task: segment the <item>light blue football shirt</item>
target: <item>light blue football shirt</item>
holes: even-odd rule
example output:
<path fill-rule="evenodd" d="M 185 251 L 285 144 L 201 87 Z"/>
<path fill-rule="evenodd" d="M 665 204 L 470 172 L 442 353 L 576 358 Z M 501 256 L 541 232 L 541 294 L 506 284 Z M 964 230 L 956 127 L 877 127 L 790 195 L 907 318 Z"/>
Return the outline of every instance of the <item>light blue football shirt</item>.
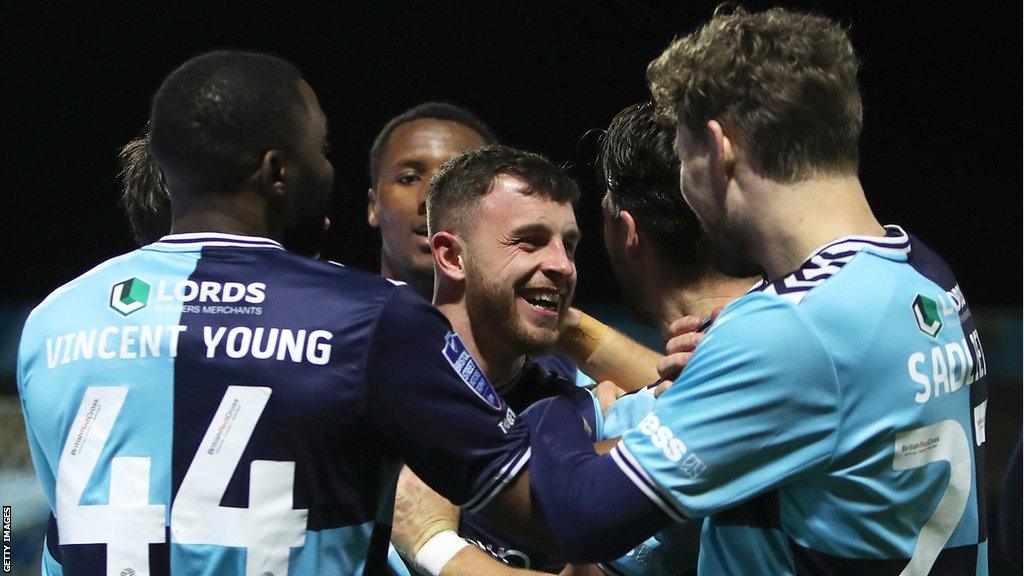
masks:
<path fill-rule="evenodd" d="M 614 576 L 684 576 L 695 572 L 701 520 L 693 520 L 682 524 L 675 525 L 649 538 L 619 558 L 598 563 L 598 567 L 605 573 Z M 652 387 L 647 387 L 636 392 L 622 396 L 610 406 L 604 420 L 604 439 L 619 437 L 628 430 L 637 426 L 651 410 L 656 400 Z"/>
<path fill-rule="evenodd" d="M 926 247 L 897 227 L 887 227 L 886 237 L 848 237 L 826 244 L 790 275 L 762 285 L 728 306 L 704 339 L 679 380 L 659 400 L 637 428 L 627 432 L 611 454 L 623 472 L 672 518 L 707 517 L 702 535 L 699 574 L 987 574 L 987 539 L 979 470 L 983 468 L 986 398 L 985 360 L 969 308 L 948 267 Z"/>

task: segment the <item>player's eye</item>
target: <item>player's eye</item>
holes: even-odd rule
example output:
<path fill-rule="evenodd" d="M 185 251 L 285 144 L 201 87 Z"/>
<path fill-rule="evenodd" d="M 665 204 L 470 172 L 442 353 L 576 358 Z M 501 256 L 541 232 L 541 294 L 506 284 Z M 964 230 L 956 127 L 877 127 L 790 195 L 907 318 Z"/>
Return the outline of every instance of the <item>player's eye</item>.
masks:
<path fill-rule="evenodd" d="M 537 250 L 542 244 L 540 238 L 533 236 L 525 236 L 527 237 L 522 237 L 517 240 L 517 244 L 521 247 L 526 251 L 531 252 Z"/>
<path fill-rule="evenodd" d="M 324 156 L 326 156 L 330 154 L 331 150 L 331 144 L 329 140 L 325 139 L 322 148 L 322 152 Z"/>
<path fill-rule="evenodd" d="M 573 259 L 576 254 L 578 244 L 570 242 L 564 242 L 564 246 L 566 253 L 570 259 Z"/>
<path fill-rule="evenodd" d="M 398 177 L 397 182 L 402 185 L 410 185 L 416 182 L 421 178 L 416 174 L 403 174 Z"/>

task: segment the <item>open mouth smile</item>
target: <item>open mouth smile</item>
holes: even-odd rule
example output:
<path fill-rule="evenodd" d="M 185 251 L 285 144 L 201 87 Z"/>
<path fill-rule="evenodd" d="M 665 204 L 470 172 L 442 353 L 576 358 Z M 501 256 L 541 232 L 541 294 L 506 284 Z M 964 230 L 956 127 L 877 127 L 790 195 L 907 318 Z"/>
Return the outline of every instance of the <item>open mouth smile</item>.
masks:
<path fill-rule="evenodd" d="M 549 314 L 557 314 L 561 307 L 563 296 L 558 290 L 548 289 L 525 289 L 519 292 L 519 296 L 532 307 Z"/>

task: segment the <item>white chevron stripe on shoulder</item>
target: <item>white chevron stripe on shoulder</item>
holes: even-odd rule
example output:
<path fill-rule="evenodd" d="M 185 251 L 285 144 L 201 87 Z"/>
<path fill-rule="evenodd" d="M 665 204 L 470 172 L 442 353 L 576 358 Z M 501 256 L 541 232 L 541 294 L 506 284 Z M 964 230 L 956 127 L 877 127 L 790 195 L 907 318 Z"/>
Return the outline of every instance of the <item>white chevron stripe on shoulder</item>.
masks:
<path fill-rule="evenodd" d="M 837 273 L 861 251 L 866 249 L 876 252 L 895 254 L 907 254 L 911 252 L 910 238 L 900 226 L 890 225 L 885 227 L 887 235 L 879 237 L 859 236 L 850 236 L 838 239 L 815 250 L 797 270 L 774 281 L 765 279 L 750 289 L 747 293 L 762 292 L 780 296 L 798 304 L 809 290 L 822 284 Z"/>
<path fill-rule="evenodd" d="M 663 495 L 660 491 L 657 484 L 649 475 L 627 448 L 623 442 L 619 442 L 611 451 L 610 455 L 615 463 L 623 473 L 645 496 L 676 522 L 684 522 L 686 517 L 669 496 Z"/>
<path fill-rule="evenodd" d="M 830 264 L 817 268 L 808 269 L 802 271 L 802 275 L 809 280 L 816 280 L 822 276 L 828 277 L 834 274 L 840 270 L 842 266 L 837 266 L 830 263 Z M 838 260 L 844 264 L 850 260 L 848 259 Z"/>

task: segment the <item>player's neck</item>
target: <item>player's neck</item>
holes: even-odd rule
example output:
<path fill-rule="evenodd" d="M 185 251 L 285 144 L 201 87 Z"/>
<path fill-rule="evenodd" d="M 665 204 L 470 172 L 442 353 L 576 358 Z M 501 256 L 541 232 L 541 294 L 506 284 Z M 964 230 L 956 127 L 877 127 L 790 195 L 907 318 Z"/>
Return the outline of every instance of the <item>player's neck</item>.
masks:
<path fill-rule="evenodd" d="M 656 325 L 666 339 L 672 336 L 670 328 L 671 323 L 683 316 L 689 315 L 703 318 L 709 316 L 713 310 L 725 306 L 748 291 L 756 282 L 758 278 L 732 278 L 714 271 L 710 271 L 703 274 L 692 276 L 690 281 L 665 284 L 665 289 L 660 291 L 656 303 L 657 307 L 653 315 L 656 320 Z"/>
<path fill-rule="evenodd" d="M 847 236 L 883 236 L 885 231 L 872 212 L 856 175 L 816 177 L 792 184 L 774 185 L 763 191 L 763 197 L 756 205 L 757 215 L 751 218 L 754 234 L 748 239 L 755 258 L 770 278 L 777 279 L 797 269 L 813 251 L 833 240 Z"/>
<path fill-rule="evenodd" d="M 255 203 L 246 201 L 237 195 L 216 196 L 212 195 L 197 195 L 187 203 L 181 202 L 172 204 L 173 217 L 171 227 L 171 234 L 206 232 L 211 232 L 249 236 L 264 237 L 276 239 L 276 235 L 268 228 L 264 207 Z"/>
<path fill-rule="evenodd" d="M 440 298 L 435 298 L 434 304 L 446 317 L 454 330 L 491 383 L 496 385 L 511 379 L 522 366 L 525 356 L 507 345 L 506 340 L 491 332 L 491 320 L 487 319 L 475 323 L 470 319 L 463 301 L 446 300 L 443 294 L 439 294 Z"/>
<path fill-rule="evenodd" d="M 416 292 L 429 301 L 432 301 L 434 288 L 432 274 L 428 277 L 424 278 L 416 274 L 406 274 L 401 272 L 397 268 L 390 265 L 385 255 L 382 250 L 381 255 L 381 262 L 380 275 L 385 278 L 406 283 Z"/>

